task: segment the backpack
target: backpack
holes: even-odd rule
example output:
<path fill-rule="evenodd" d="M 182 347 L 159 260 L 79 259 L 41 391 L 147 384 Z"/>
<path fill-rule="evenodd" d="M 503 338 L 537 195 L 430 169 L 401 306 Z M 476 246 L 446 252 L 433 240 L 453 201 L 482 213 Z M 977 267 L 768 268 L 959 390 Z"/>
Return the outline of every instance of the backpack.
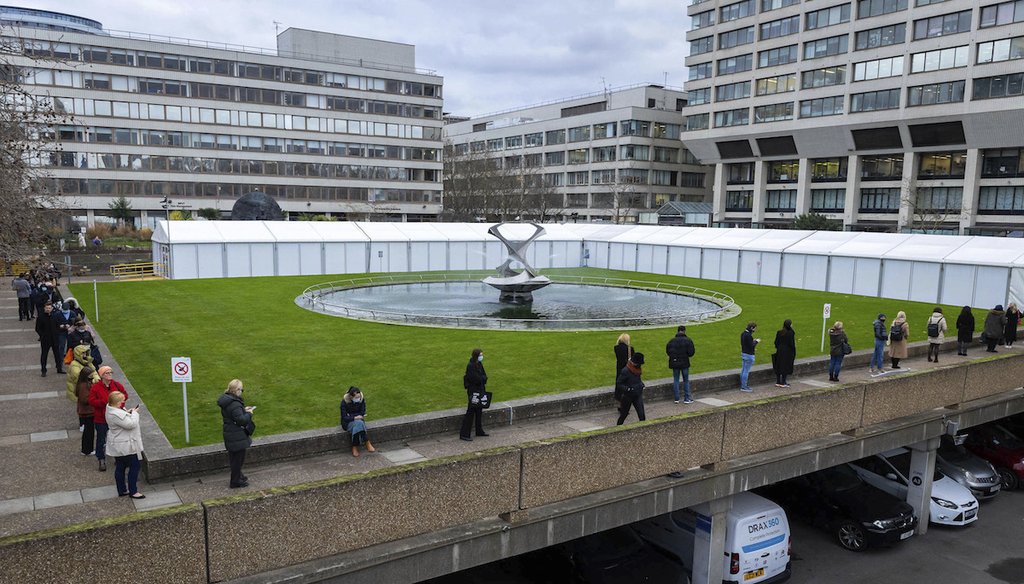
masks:
<path fill-rule="evenodd" d="M 939 324 L 942 320 L 941 317 L 938 321 L 934 322 L 929 322 L 927 325 L 927 336 L 931 338 L 937 338 L 940 333 L 940 328 Z"/>
<path fill-rule="evenodd" d="M 890 341 L 894 342 L 903 341 L 903 334 L 902 323 L 897 324 L 892 324 L 890 331 Z"/>

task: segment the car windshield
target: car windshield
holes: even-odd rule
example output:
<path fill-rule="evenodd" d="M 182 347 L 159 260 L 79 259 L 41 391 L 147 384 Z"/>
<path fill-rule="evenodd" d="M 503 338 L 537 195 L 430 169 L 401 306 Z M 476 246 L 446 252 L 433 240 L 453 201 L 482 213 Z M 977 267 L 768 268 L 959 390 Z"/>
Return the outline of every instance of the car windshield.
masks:
<path fill-rule="evenodd" d="M 1005 448 L 1014 450 L 1019 449 L 1024 449 L 1024 442 L 1019 438 L 1001 426 L 998 426 L 998 431 L 994 433 L 999 445 Z"/>
<path fill-rule="evenodd" d="M 831 490 L 836 491 L 845 491 L 857 488 L 862 484 L 861 480 L 851 468 L 844 464 L 818 472 L 823 484 Z"/>

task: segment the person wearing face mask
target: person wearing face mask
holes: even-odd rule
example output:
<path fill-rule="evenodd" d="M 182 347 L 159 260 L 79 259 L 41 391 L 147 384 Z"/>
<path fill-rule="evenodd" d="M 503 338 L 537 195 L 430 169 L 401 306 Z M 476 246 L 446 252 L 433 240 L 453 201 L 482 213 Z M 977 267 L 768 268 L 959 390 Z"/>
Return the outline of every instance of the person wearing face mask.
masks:
<path fill-rule="evenodd" d="M 470 359 L 467 365 L 464 380 L 464 386 L 467 392 L 468 401 L 467 410 L 464 416 L 460 431 L 460 439 L 467 441 L 472 441 L 471 431 L 474 423 L 477 437 L 485 437 L 489 435 L 482 427 L 482 420 L 483 406 L 472 403 L 472 395 L 476 393 L 481 394 L 486 391 L 487 376 L 483 364 L 484 355 L 482 349 L 476 348 L 472 350 Z"/>
<path fill-rule="evenodd" d="M 365 444 L 367 452 L 375 452 L 375 449 L 367 437 L 366 428 L 364 420 L 366 415 L 366 403 L 359 387 L 351 386 L 345 395 L 340 405 L 340 420 L 343 430 L 350 433 L 352 454 L 355 457 L 359 457 L 359 445 Z"/>
<path fill-rule="evenodd" d="M 53 353 L 57 373 L 64 373 L 63 364 L 64 355 L 58 352 L 58 334 L 57 323 L 53 316 L 53 304 L 49 301 L 45 301 L 40 310 L 35 325 L 35 329 L 40 344 L 41 354 L 40 358 L 41 376 L 46 378 L 47 372 L 47 359 L 48 353 Z"/>
<path fill-rule="evenodd" d="M 96 435 L 95 454 L 98 461 L 98 470 L 104 473 L 107 469 L 105 451 L 106 442 L 109 428 L 106 421 L 105 413 L 106 407 L 109 402 L 109 397 L 112 392 L 120 392 L 127 399 L 128 393 L 122 384 L 113 379 L 113 369 L 108 366 L 101 366 L 97 371 L 100 380 L 94 383 L 90 389 L 88 402 L 94 408 L 94 427 Z"/>
<path fill-rule="evenodd" d="M 229 484 L 229 488 L 240 488 L 248 486 L 248 479 L 242 472 L 246 450 L 252 444 L 251 435 L 255 430 L 255 425 L 252 420 L 253 412 L 256 406 L 246 406 L 242 398 L 243 388 L 242 382 L 236 378 L 229 382 L 227 389 L 218 399 L 217 403 L 221 410 L 223 422 L 223 436 L 226 449 L 228 453 L 231 476 Z"/>
<path fill-rule="evenodd" d="M 755 321 L 750 321 L 745 329 L 741 334 L 741 364 L 740 381 L 741 385 L 740 390 L 744 392 L 750 392 L 754 391 L 748 385 L 749 374 L 755 361 L 755 351 L 760 339 L 753 337 L 753 333 L 756 329 L 757 325 Z"/>
<path fill-rule="evenodd" d="M 68 335 L 67 348 L 72 350 L 79 345 L 86 345 L 91 347 L 94 343 L 94 339 L 91 332 L 87 328 L 83 319 L 79 318 L 75 320 L 74 325 Z"/>

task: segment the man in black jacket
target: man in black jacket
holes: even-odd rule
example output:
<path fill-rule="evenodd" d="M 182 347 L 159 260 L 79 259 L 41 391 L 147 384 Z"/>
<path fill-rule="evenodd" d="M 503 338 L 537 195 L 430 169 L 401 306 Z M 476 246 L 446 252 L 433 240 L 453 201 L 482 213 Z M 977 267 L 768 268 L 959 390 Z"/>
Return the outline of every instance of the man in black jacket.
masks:
<path fill-rule="evenodd" d="M 47 353 L 52 352 L 55 362 L 56 369 L 58 373 L 64 373 L 63 366 L 63 356 L 58 354 L 58 333 L 57 324 L 53 314 L 53 304 L 49 301 L 45 301 L 42 306 L 42 310 L 38 315 L 35 326 L 41 350 L 41 356 L 40 360 L 42 377 L 46 377 L 47 373 Z"/>
<path fill-rule="evenodd" d="M 678 405 L 680 398 L 680 375 L 683 380 L 683 404 L 690 404 L 694 402 L 691 398 L 689 376 L 690 358 L 694 356 L 695 350 L 693 342 L 686 334 L 686 328 L 683 324 L 677 328 L 677 334 L 666 344 L 666 350 L 669 360 L 669 368 L 673 370 L 673 390 L 674 402 Z"/>
<path fill-rule="evenodd" d="M 620 404 L 617 425 L 622 425 L 628 415 L 631 406 L 636 409 L 639 420 L 643 422 L 646 418 L 642 393 L 645 386 L 641 379 L 641 368 L 645 361 L 643 353 L 635 352 L 620 373 L 617 379 L 615 394 Z"/>
<path fill-rule="evenodd" d="M 741 334 L 741 366 L 740 379 L 741 385 L 740 390 L 744 392 L 753 392 L 752 388 L 749 387 L 748 380 L 750 372 L 755 360 L 755 355 L 756 345 L 760 342 L 760 338 L 754 338 L 753 333 L 757 327 L 756 322 L 750 321 L 745 329 Z"/>

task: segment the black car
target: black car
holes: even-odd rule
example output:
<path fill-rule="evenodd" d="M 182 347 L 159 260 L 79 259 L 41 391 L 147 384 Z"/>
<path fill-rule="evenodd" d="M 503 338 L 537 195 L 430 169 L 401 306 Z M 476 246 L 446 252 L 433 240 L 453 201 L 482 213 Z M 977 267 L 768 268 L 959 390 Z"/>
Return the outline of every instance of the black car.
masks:
<path fill-rule="evenodd" d="M 886 546 L 911 537 L 917 524 L 913 509 L 910 505 L 864 482 L 850 466 L 845 464 L 788 480 L 755 490 L 760 494 L 784 507 L 790 517 L 796 517 L 832 532 L 840 545 L 851 551 L 862 551 L 868 547 Z"/>

